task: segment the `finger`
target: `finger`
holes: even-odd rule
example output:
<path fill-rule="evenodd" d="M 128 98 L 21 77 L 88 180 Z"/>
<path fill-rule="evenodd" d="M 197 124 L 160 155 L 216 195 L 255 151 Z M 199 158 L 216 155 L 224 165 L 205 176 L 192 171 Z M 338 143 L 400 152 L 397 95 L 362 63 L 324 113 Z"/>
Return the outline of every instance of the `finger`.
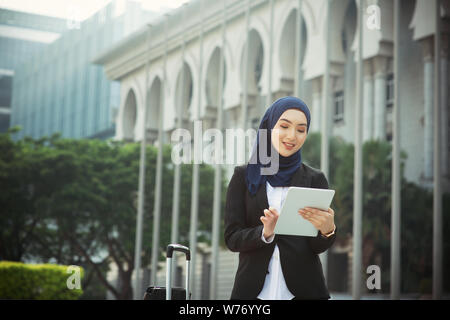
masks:
<path fill-rule="evenodd" d="M 333 209 L 332 208 L 328 208 L 328 213 L 332 215 L 333 217 L 335 213 Z"/>
<path fill-rule="evenodd" d="M 312 218 L 316 218 L 316 219 L 321 217 L 320 215 L 315 213 L 316 212 L 305 210 L 301 211 L 301 212 L 305 217 Z"/>
<path fill-rule="evenodd" d="M 308 208 L 307 211 L 311 213 L 311 215 L 319 217 L 319 216 L 324 217 L 326 218 L 331 216 L 331 215 L 328 211 L 324 211 L 316 208 Z"/>
<path fill-rule="evenodd" d="M 305 219 L 309 221 L 313 218 L 312 215 L 307 212 L 305 213 L 300 213 L 301 216 Z"/>
<path fill-rule="evenodd" d="M 308 220 L 314 217 L 313 216 L 313 215 L 308 212 L 303 212 L 299 214 L 305 219 Z"/>
<path fill-rule="evenodd" d="M 266 217 L 271 218 L 272 218 L 273 214 L 268 209 L 264 209 L 264 213 Z"/>
<path fill-rule="evenodd" d="M 311 223 L 317 229 L 318 229 L 325 223 L 326 219 L 323 217 L 315 215 L 309 211 L 305 211 L 305 214 L 301 213 L 302 217 Z"/>
<path fill-rule="evenodd" d="M 321 210 L 316 208 L 306 207 L 305 209 L 306 211 L 311 213 L 314 214 L 318 214 Z"/>
<path fill-rule="evenodd" d="M 273 213 L 268 212 L 267 214 L 266 212 L 266 216 L 268 220 L 269 221 L 273 221 L 271 220 L 275 219 L 275 217 Z"/>
<path fill-rule="evenodd" d="M 302 208 L 297 211 L 299 212 L 311 214 L 312 212 L 311 208 L 308 208 L 304 207 L 306 208 Z"/>
<path fill-rule="evenodd" d="M 305 216 L 304 218 L 308 221 L 312 223 L 315 227 L 318 227 L 322 225 L 323 223 L 324 222 L 319 219 L 318 218 Z"/>
<path fill-rule="evenodd" d="M 320 217 L 312 216 L 307 216 L 307 219 L 311 221 L 317 222 L 318 223 L 322 223 L 324 222 Z"/>
<path fill-rule="evenodd" d="M 271 211 L 271 208 L 268 209 L 265 209 L 270 217 L 275 218 L 273 217 L 278 217 L 279 214 L 278 213 L 275 208 L 274 210 L 273 207 Z"/>
<path fill-rule="evenodd" d="M 299 214 L 304 217 L 310 217 L 311 216 L 308 212 L 304 211 L 299 211 Z"/>
<path fill-rule="evenodd" d="M 269 209 L 268 210 L 273 214 L 277 216 L 279 215 L 278 211 L 274 208 L 273 207 L 269 207 Z"/>

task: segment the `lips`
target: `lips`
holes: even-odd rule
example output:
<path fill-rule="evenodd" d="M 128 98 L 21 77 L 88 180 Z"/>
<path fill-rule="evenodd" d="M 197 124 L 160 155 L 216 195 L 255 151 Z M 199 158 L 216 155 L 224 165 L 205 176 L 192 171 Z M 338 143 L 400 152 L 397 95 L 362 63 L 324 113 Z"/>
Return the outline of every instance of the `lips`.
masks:
<path fill-rule="evenodd" d="M 283 142 L 283 144 L 287 150 L 289 150 L 294 149 L 292 148 L 296 145 L 292 144 Z"/>

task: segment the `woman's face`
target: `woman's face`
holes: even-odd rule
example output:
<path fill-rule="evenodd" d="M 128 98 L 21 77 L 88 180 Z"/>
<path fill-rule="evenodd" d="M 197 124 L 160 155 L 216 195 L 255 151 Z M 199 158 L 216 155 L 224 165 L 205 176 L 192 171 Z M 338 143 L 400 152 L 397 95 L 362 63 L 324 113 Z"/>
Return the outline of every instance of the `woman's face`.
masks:
<path fill-rule="evenodd" d="M 289 157 L 300 149 L 303 145 L 307 136 L 307 120 L 305 114 L 301 111 L 297 109 L 287 109 L 280 117 L 278 121 L 273 128 L 271 136 L 273 146 L 277 150 L 279 154 L 285 157 Z"/>

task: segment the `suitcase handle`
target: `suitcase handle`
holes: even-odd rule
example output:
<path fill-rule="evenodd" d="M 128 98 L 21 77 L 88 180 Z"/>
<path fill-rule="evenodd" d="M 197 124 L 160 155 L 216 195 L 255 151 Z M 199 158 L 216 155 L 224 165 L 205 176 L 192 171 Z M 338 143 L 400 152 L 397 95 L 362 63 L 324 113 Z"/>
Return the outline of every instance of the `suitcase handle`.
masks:
<path fill-rule="evenodd" d="M 169 244 L 167 248 L 167 255 L 166 253 L 167 258 L 172 258 L 173 254 L 174 251 L 178 251 L 183 252 L 186 256 L 186 260 L 189 261 L 190 261 L 190 249 L 184 246 L 177 244 Z"/>
<path fill-rule="evenodd" d="M 190 263 L 190 249 L 184 246 L 177 244 L 169 244 L 167 248 L 166 259 L 167 263 L 166 268 L 167 268 L 166 273 L 166 300 L 171 300 L 171 290 L 172 292 L 171 281 L 172 257 L 174 251 L 178 251 L 183 252 L 186 256 L 186 300 L 189 300 L 189 285 Z"/>

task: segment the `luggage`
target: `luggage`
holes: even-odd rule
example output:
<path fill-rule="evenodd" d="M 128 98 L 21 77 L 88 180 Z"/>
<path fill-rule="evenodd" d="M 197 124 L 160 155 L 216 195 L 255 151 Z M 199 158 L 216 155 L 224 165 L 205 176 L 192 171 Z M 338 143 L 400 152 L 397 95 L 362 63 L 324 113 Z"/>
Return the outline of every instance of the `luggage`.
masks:
<path fill-rule="evenodd" d="M 184 246 L 177 244 L 169 244 L 167 248 L 166 257 L 166 287 L 160 287 L 152 286 L 148 287 L 144 296 L 144 300 L 172 300 L 190 300 L 191 294 L 189 291 L 190 249 Z M 172 288 L 171 270 L 173 251 L 178 251 L 183 252 L 186 256 L 186 288 L 180 288 L 176 287 Z"/>

